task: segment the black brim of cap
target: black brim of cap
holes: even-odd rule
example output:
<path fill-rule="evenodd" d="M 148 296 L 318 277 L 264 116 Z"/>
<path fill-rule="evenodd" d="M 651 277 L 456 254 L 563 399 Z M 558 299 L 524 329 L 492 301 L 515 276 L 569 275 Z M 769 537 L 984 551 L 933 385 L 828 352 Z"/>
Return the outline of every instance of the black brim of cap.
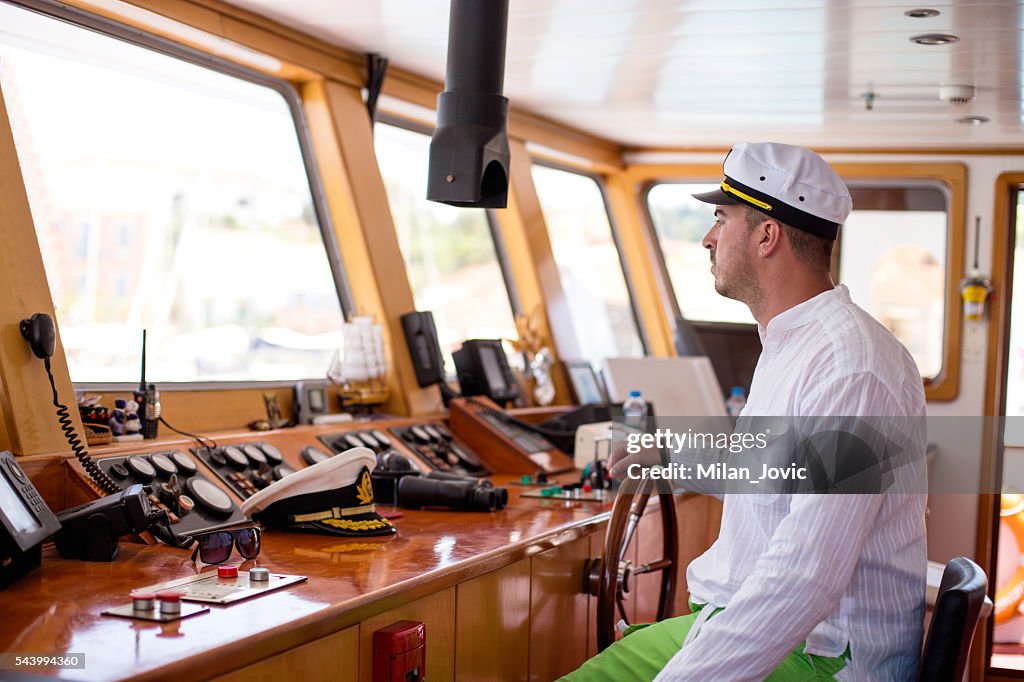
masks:
<path fill-rule="evenodd" d="M 692 194 L 692 197 L 702 202 L 715 205 L 735 205 L 742 202 L 724 192 L 720 187 L 708 192 Z"/>

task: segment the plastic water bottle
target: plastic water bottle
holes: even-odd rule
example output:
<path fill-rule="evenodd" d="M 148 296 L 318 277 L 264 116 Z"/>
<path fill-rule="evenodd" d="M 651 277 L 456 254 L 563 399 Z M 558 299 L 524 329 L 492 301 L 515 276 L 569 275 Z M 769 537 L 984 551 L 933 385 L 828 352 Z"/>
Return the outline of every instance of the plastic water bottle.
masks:
<path fill-rule="evenodd" d="M 628 397 L 623 403 L 623 420 L 626 426 L 636 429 L 642 430 L 644 426 L 647 413 L 647 403 L 642 397 L 640 391 L 634 390 L 629 393 Z"/>
<path fill-rule="evenodd" d="M 738 385 L 731 388 L 731 394 L 726 401 L 726 409 L 728 414 L 733 417 L 738 417 L 746 403 L 746 399 L 744 389 Z"/>

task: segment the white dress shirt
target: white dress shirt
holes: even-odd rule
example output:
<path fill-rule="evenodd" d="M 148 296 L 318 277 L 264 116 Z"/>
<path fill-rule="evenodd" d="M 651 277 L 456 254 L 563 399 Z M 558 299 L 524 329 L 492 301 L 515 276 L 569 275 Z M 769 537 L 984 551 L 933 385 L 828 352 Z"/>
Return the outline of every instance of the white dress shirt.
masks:
<path fill-rule="evenodd" d="M 701 625 L 698 634 L 672 658 L 655 680 L 763 680 L 792 650 L 806 640 L 806 653 L 841 657 L 849 645 L 852 659 L 837 677 L 846 680 L 914 680 L 922 643 L 926 573 L 925 494 L 911 494 L 851 495 L 725 495 L 720 536 L 713 546 L 688 566 L 687 577 L 691 598 L 712 607 L 726 607 Z M 908 416 L 921 427 L 908 435 L 910 447 L 923 464 L 926 445 L 924 392 L 919 371 L 906 349 L 881 325 L 851 301 L 847 288 L 840 285 L 778 315 L 759 331 L 763 346 L 743 416 Z M 925 481 L 916 479 L 905 489 L 924 491 Z M 924 478 L 923 466 L 906 475 Z"/>

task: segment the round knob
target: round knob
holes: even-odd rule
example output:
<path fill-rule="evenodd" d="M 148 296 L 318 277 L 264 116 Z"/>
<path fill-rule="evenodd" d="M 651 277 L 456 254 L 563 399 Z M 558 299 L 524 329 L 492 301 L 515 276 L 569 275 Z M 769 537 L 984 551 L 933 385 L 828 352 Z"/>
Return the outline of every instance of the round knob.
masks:
<path fill-rule="evenodd" d="M 248 460 L 244 453 L 236 446 L 228 446 L 222 449 L 222 453 L 229 464 L 237 470 L 245 470 L 248 466 Z"/>
<path fill-rule="evenodd" d="M 241 449 L 252 464 L 255 465 L 263 464 L 267 463 L 267 459 L 262 449 L 253 444 L 244 444 Z"/>
<path fill-rule="evenodd" d="M 133 610 L 142 611 L 152 611 L 155 607 L 156 594 L 151 592 L 134 592 L 129 595 L 131 597 L 132 601 Z"/>
<path fill-rule="evenodd" d="M 301 454 L 303 460 L 309 465 L 313 465 L 326 460 L 332 456 L 328 453 L 314 446 L 307 446 L 302 449 Z"/>
<path fill-rule="evenodd" d="M 431 437 L 427 431 L 420 426 L 413 426 L 410 430 L 415 439 L 424 444 L 431 443 Z"/>
<path fill-rule="evenodd" d="M 164 478 L 168 478 L 177 472 L 177 467 L 173 461 L 167 456 L 161 453 L 157 453 L 150 456 L 150 460 L 159 475 Z"/>
<path fill-rule="evenodd" d="M 271 444 L 267 443 L 262 443 L 260 447 L 266 456 L 269 463 L 276 464 L 280 464 L 283 460 L 283 456 L 279 449 Z"/>
<path fill-rule="evenodd" d="M 251 583 L 269 583 L 270 575 L 269 569 L 262 567 L 256 567 L 249 570 L 249 578 Z"/>
<path fill-rule="evenodd" d="M 166 615 L 178 615 L 181 611 L 181 601 L 182 593 L 178 591 L 161 591 L 156 596 L 160 601 L 160 613 Z"/>
<path fill-rule="evenodd" d="M 237 578 L 239 574 L 238 565 L 222 565 L 217 567 L 218 578 Z"/>
<path fill-rule="evenodd" d="M 180 473 L 186 476 L 195 474 L 198 470 L 197 464 L 191 456 L 179 450 L 175 450 L 168 454 L 177 466 Z"/>
<path fill-rule="evenodd" d="M 130 472 L 138 479 L 143 482 L 151 481 L 156 475 L 156 471 L 152 464 L 142 456 L 136 455 L 128 458 L 125 463 Z"/>
<path fill-rule="evenodd" d="M 388 450 L 392 445 L 392 441 L 387 435 L 382 432 L 378 430 L 375 430 L 370 433 L 377 441 L 380 446 Z"/>

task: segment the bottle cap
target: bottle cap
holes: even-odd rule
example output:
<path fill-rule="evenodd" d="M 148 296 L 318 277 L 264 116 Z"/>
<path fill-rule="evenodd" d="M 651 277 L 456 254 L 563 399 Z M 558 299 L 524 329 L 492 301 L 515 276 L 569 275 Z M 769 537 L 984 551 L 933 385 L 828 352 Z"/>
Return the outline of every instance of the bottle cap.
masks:
<path fill-rule="evenodd" d="M 262 567 L 254 567 L 249 570 L 249 576 L 250 582 L 262 582 L 264 583 L 269 582 L 270 576 L 269 569 Z"/>
<path fill-rule="evenodd" d="M 238 565 L 222 565 L 217 568 L 218 578 L 238 578 Z"/>
<path fill-rule="evenodd" d="M 744 393 L 744 389 L 742 387 L 738 386 L 734 386 L 731 390 L 731 394 L 734 395 L 741 395 Z"/>
<path fill-rule="evenodd" d="M 632 397 L 637 398 L 641 396 L 641 392 L 638 390 L 633 390 L 629 392 L 629 397 Z"/>

